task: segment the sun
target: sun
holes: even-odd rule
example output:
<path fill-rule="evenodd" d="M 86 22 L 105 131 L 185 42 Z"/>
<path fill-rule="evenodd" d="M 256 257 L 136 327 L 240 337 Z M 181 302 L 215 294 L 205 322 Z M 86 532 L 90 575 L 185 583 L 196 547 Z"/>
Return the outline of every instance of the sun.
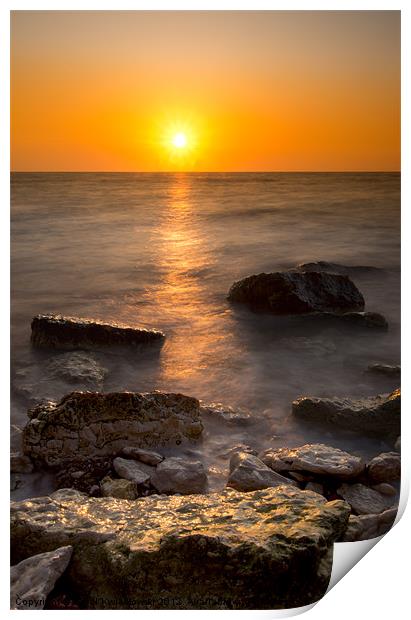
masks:
<path fill-rule="evenodd" d="M 185 134 L 181 132 L 179 132 L 174 135 L 172 139 L 172 144 L 177 148 L 183 148 L 187 146 L 187 138 Z"/>

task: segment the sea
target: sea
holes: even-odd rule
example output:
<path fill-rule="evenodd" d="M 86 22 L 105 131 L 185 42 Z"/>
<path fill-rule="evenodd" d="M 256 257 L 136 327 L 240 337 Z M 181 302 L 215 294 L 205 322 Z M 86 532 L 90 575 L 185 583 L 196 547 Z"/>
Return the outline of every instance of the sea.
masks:
<path fill-rule="evenodd" d="M 61 383 L 42 380 L 45 366 L 60 352 L 34 350 L 30 345 L 30 323 L 34 314 L 52 313 L 114 321 L 163 331 L 167 336 L 161 351 L 95 350 L 94 356 L 108 371 L 103 390 L 170 391 L 197 397 L 202 401 L 251 412 L 251 422 L 229 425 L 216 419 L 207 420 L 202 441 L 196 445 L 168 448 L 168 454 L 179 454 L 202 460 L 207 468 L 211 491 L 223 488 L 227 479 L 229 456 L 234 447 L 244 445 L 256 450 L 318 442 L 345 449 L 367 458 L 391 448 L 383 440 L 297 421 L 291 413 L 291 402 L 302 395 L 359 398 L 389 392 L 398 387 L 398 378 L 367 372 L 372 363 L 400 364 L 400 174 L 390 173 L 12 173 L 11 184 L 11 444 L 17 449 L 29 407 L 38 399 L 63 396 Z M 351 277 L 365 297 L 366 310 L 382 313 L 389 323 L 389 331 L 345 330 L 261 314 L 228 302 L 227 293 L 233 282 L 248 275 L 290 269 L 301 263 L 323 260 L 354 266 L 374 266 L 381 270 L 362 270 Z M 55 484 L 53 476 L 41 473 L 24 476 L 11 494 L 17 499 L 50 492 Z"/>

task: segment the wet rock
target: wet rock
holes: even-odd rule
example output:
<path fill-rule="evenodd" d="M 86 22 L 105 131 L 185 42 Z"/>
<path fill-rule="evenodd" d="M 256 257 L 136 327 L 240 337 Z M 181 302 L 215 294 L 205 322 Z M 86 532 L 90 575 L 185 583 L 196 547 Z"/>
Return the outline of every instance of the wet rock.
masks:
<path fill-rule="evenodd" d="M 251 412 L 240 408 L 234 408 L 218 403 L 205 404 L 201 402 L 201 411 L 202 417 L 208 416 L 213 420 L 221 421 L 229 425 L 234 425 L 242 426 L 250 424 L 253 420 Z"/>
<path fill-rule="evenodd" d="M 317 493 L 321 495 L 324 495 L 324 487 L 321 483 L 315 482 L 308 482 L 308 483 L 305 488 L 305 490 L 309 490 Z"/>
<path fill-rule="evenodd" d="M 75 383 L 95 385 L 102 385 L 108 372 L 107 369 L 100 365 L 98 361 L 92 354 L 82 352 L 70 352 L 58 355 L 51 359 L 46 366 L 47 370 L 52 378 L 59 378 L 71 383 Z"/>
<path fill-rule="evenodd" d="M 300 447 L 292 448 L 268 449 L 260 454 L 260 458 L 265 464 L 276 472 L 299 471 L 310 472 L 317 475 L 334 477 L 345 480 L 359 476 L 365 469 L 365 464 L 361 458 L 350 454 L 339 449 L 322 444 L 307 444 Z"/>
<path fill-rule="evenodd" d="M 394 446 L 396 452 L 400 453 L 401 451 L 401 436 L 399 436 L 396 440 Z"/>
<path fill-rule="evenodd" d="M 20 452 L 12 452 L 10 455 L 10 473 L 31 473 L 34 468 L 30 458 Z"/>
<path fill-rule="evenodd" d="M 372 484 L 372 488 L 377 491 L 383 494 L 384 495 L 392 496 L 396 496 L 397 494 L 397 490 L 391 484 L 385 483 L 381 483 L 373 485 Z"/>
<path fill-rule="evenodd" d="M 341 540 L 343 542 L 352 542 L 362 540 L 368 540 L 385 534 L 390 530 L 394 523 L 397 513 L 397 508 L 390 508 L 378 514 L 358 515 L 360 516 L 350 515 L 347 529 Z"/>
<path fill-rule="evenodd" d="M 302 314 L 325 311 L 338 312 L 361 311 L 364 307 L 364 298 L 352 281 L 346 276 L 331 273 L 288 271 L 287 272 L 263 273 L 247 277 L 233 284 L 228 295 L 228 299 L 233 302 L 246 303 L 253 307 L 271 312 L 275 314 Z"/>
<path fill-rule="evenodd" d="M 190 460 L 180 457 L 171 457 L 163 460 L 156 468 L 151 478 L 151 483 L 153 487 L 161 493 L 169 494 L 180 493 L 180 494 L 203 493 L 207 487 L 207 475 L 203 465 L 200 461 Z"/>
<path fill-rule="evenodd" d="M 293 402 L 292 407 L 293 414 L 308 421 L 329 424 L 333 426 L 377 436 L 397 436 L 400 430 L 400 388 L 390 394 L 356 400 L 348 398 L 330 398 L 302 397 Z"/>
<path fill-rule="evenodd" d="M 350 484 L 345 483 L 337 489 L 337 494 L 345 500 L 352 508 L 353 512 L 360 515 L 363 514 L 373 514 L 380 513 L 391 507 L 394 503 L 394 499 L 360 483 L 350 485 Z"/>
<path fill-rule="evenodd" d="M 296 486 L 295 482 L 275 472 L 268 467 L 257 457 L 246 452 L 238 452 L 233 454 L 230 460 L 230 472 L 227 486 L 245 492 L 288 484 Z"/>
<path fill-rule="evenodd" d="M 347 312 L 343 313 L 329 312 L 316 312 L 306 316 L 306 322 L 312 325 L 317 326 L 339 328 L 352 328 L 371 329 L 379 331 L 388 331 L 388 323 L 385 317 L 379 313 L 373 312 Z"/>
<path fill-rule="evenodd" d="M 122 453 L 125 457 L 137 460 L 148 465 L 155 466 L 164 460 L 164 457 L 158 453 L 140 448 L 128 446 L 122 449 Z"/>
<path fill-rule="evenodd" d="M 303 263 L 297 266 L 297 270 L 305 272 L 328 272 L 343 275 L 350 275 L 354 276 L 360 274 L 377 274 L 385 272 L 380 268 L 369 266 L 352 266 L 326 261 L 317 261 L 313 262 Z"/>
<path fill-rule="evenodd" d="M 131 444 L 137 447 L 148 448 L 179 443 L 183 440 L 198 440 L 202 431 L 199 403 L 196 399 L 179 394 L 171 394 L 156 392 L 143 394 L 134 392 L 117 392 L 104 394 L 96 392 L 72 392 L 57 402 L 42 403 L 28 411 L 30 420 L 23 431 L 23 442 L 24 452 L 35 460 L 50 466 L 60 466 L 80 456 L 87 458 L 99 456 L 116 455 L 125 447 Z"/>
<path fill-rule="evenodd" d="M 44 608 L 48 594 L 52 591 L 56 582 L 66 570 L 71 558 L 73 550 L 73 546 L 64 546 L 54 550 L 47 551 L 25 559 L 15 566 L 11 566 L 11 577 L 10 608 L 28 610 Z"/>
<path fill-rule="evenodd" d="M 127 479 L 113 479 L 108 476 L 101 481 L 100 485 L 101 495 L 104 497 L 109 497 L 121 499 L 133 500 L 137 498 L 138 494 L 137 484 L 131 480 Z"/>
<path fill-rule="evenodd" d="M 62 488 L 71 487 L 88 494 L 93 494 L 92 489 L 96 487 L 99 491 L 99 483 L 102 478 L 112 473 L 112 462 L 111 458 L 103 457 L 83 458 L 85 457 L 77 457 L 64 464 L 56 470 L 55 475 L 58 488 Z"/>
<path fill-rule="evenodd" d="M 225 450 L 217 455 L 225 459 L 227 458 L 231 458 L 232 455 L 237 452 L 246 452 L 250 454 L 252 454 L 256 456 L 258 455 L 258 451 L 246 444 L 240 443 L 242 444 L 237 444 L 229 449 Z"/>
<path fill-rule="evenodd" d="M 372 373 L 381 374 L 388 376 L 393 376 L 398 377 L 401 373 L 401 366 L 397 365 L 393 365 L 373 363 L 368 366 L 367 371 Z"/>
<path fill-rule="evenodd" d="M 90 348 L 97 346 L 111 346 L 115 345 L 132 346 L 155 343 L 161 343 L 164 339 L 164 334 L 156 330 L 136 328 L 121 324 L 104 322 L 96 320 L 58 315 L 39 315 L 33 318 L 31 325 L 31 342 L 33 346 L 65 349 Z"/>
<path fill-rule="evenodd" d="M 387 453 L 382 453 L 375 457 L 368 463 L 367 470 L 368 477 L 371 483 L 376 484 L 382 482 L 387 482 L 400 479 L 401 473 L 401 457 L 399 453 L 395 452 L 389 452 Z"/>
<path fill-rule="evenodd" d="M 137 462 L 133 460 L 124 459 L 120 457 L 116 457 L 113 462 L 113 467 L 119 477 L 124 478 L 135 483 L 137 485 L 144 485 L 149 483 L 151 475 L 147 469 L 150 466 L 143 468 L 143 464 Z M 150 468 L 154 474 L 155 468 Z"/>
<path fill-rule="evenodd" d="M 154 495 L 132 501 L 104 498 L 90 498 L 70 490 L 60 491 L 50 496 L 11 504 L 11 543 L 13 562 L 70 543 L 74 548 L 73 558 L 64 577 L 65 589 L 86 608 L 105 608 L 104 599 L 133 600 L 133 608 L 234 609 L 267 609 L 302 606 L 318 600 L 326 592 L 331 570 L 329 561 L 334 541 L 342 537 L 348 521 L 349 507 L 342 501 L 327 502 L 322 496 L 287 485 L 244 494 L 228 489 L 219 494 L 161 497 Z"/>

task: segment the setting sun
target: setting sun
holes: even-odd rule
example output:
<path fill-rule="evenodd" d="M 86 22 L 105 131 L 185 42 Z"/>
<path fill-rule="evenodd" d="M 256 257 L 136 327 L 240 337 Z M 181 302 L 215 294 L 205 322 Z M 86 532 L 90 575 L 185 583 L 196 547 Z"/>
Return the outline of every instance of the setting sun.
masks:
<path fill-rule="evenodd" d="M 180 133 L 175 134 L 172 141 L 174 146 L 177 148 L 184 148 L 187 144 L 187 139 L 185 134 L 180 132 Z"/>

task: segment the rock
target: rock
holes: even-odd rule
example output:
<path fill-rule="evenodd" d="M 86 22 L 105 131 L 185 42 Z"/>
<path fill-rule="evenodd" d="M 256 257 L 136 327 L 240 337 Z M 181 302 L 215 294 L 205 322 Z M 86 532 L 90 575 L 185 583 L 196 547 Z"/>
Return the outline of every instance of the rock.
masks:
<path fill-rule="evenodd" d="M 399 376 L 401 373 L 401 366 L 397 365 L 382 364 L 375 363 L 368 365 L 367 371 L 373 373 L 381 374 L 389 376 Z"/>
<path fill-rule="evenodd" d="M 343 313 L 329 312 L 316 312 L 306 316 L 305 320 L 312 325 L 317 326 L 339 328 L 337 327 L 348 328 L 362 328 L 383 331 L 388 331 L 388 323 L 384 316 L 379 313 L 373 312 L 347 312 Z"/>
<path fill-rule="evenodd" d="M 263 273 L 247 277 L 233 284 L 228 295 L 228 299 L 233 302 L 246 303 L 257 309 L 265 310 L 277 314 L 302 314 L 321 311 L 342 312 L 364 310 L 364 298 L 352 281 L 346 276 L 329 273 L 290 271 L 285 272 Z"/>
<path fill-rule="evenodd" d="M 340 500 L 329 502 L 317 494 L 287 485 L 244 494 L 230 489 L 206 495 L 160 497 L 155 495 L 131 501 L 108 498 L 90 498 L 71 490 L 60 491 L 49 496 L 11 503 L 11 546 L 14 563 L 30 556 L 69 543 L 74 547 L 73 558 L 64 577 L 64 590 L 83 603 L 82 608 L 99 609 L 111 606 L 103 599 L 114 599 L 126 607 L 131 600 L 134 609 L 154 608 L 205 609 L 266 609 L 296 607 L 310 604 L 323 596 L 327 588 L 331 570 L 330 559 L 334 541 L 342 537 L 348 523 L 349 507 Z"/>
<path fill-rule="evenodd" d="M 391 485 L 387 483 L 378 483 L 380 484 L 373 485 L 372 488 L 377 491 L 383 494 L 384 495 L 392 496 L 396 496 L 397 494 L 397 490 Z"/>
<path fill-rule="evenodd" d="M 310 472 L 317 475 L 334 477 L 345 480 L 359 476 L 365 469 L 365 464 L 361 458 L 350 454 L 339 449 L 322 444 L 307 444 L 300 447 L 292 448 L 269 449 L 260 454 L 260 458 L 265 464 L 276 472 L 295 471 L 299 471 Z"/>
<path fill-rule="evenodd" d="M 34 469 L 30 458 L 20 452 L 12 452 L 10 455 L 10 473 L 31 473 Z"/>
<path fill-rule="evenodd" d="M 113 460 L 113 467 L 116 472 L 120 477 L 133 482 L 137 485 L 149 484 L 151 475 L 146 469 L 143 469 L 142 464 L 141 464 L 133 460 L 129 460 L 118 457 Z M 155 468 L 151 468 L 153 473 L 155 472 Z"/>
<path fill-rule="evenodd" d="M 242 426 L 250 424 L 253 420 L 251 412 L 240 408 L 235 409 L 229 406 L 226 406 L 220 403 L 212 403 L 205 405 L 200 400 L 202 417 L 208 416 L 212 419 L 223 422 L 229 425 L 235 425 Z"/>
<path fill-rule="evenodd" d="M 171 394 L 156 392 L 143 394 L 134 392 L 116 392 L 104 394 L 96 392 L 72 392 L 57 402 L 42 403 L 28 411 L 30 420 L 23 431 L 23 451 L 35 460 L 50 466 L 60 466 L 80 456 L 87 458 L 99 456 L 116 455 L 125 447 L 132 444 L 137 447 L 148 448 L 171 444 L 179 444 L 183 440 L 195 440 L 199 438 L 203 428 L 200 416 L 199 403 L 196 399 L 179 394 Z"/>
<path fill-rule="evenodd" d="M 80 456 L 72 459 L 59 469 L 55 473 L 58 488 L 63 488 L 70 487 L 89 494 L 93 494 L 92 490 L 97 484 L 97 489 L 100 490 L 100 480 L 106 476 L 112 473 L 112 462 L 111 458 L 97 456 L 90 458 L 85 458 Z"/>
<path fill-rule="evenodd" d="M 350 515 L 347 529 L 340 542 L 352 542 L 362 540 L 368 540 L 385 534 L 390 530 L 394 523 L 397 513 L 397 508 L 390 508 L 378 514 L 360 515 Z"/>
<path fill-rule="evenodd" d="M 172 494 L 177 493 L 184 494 L 201 493 L 205 491 L 207 487 L 207 475 L 203 465 L 200 461 L 189 460 L 179 457 L 171 457 L 163 460 L 156 468 L 151 478 L 151 485 L 161 493 Z"/>
<path fill-rule="evenodd" d="M 400 453 L 401 451 L 401 437 L 399 436 L 396 440 L 394 445 L 395 451 Z"/>
<path fill-rule="evenodd" d="M 148 465 L 155 466 L 164 460 L 163 456 L 155 452 L 135 447 L 127 446 L 123 448 L 122 453 L 125 457 L 137 460 Z"/>
<path fill-rule="evenodd" d="M 380 513 L 391 507 L 394 502 L 393 498 L 382 494 L 375 490 L 360 483 L 350 485 L 350 484 L 345 483 L 337 489 L 337 494 L 350 504 L 354 513 L 361 515 L 362 514 L 373 514 Z"/>
<path fill-rule="evenodd" d="M 31 557 L 28 557 L 15 566 L 11 566 L 11 576 L 10 609 L 17 609 L 30 610 L 37 609 L 43 609 L 48 595 L 52 590 L 56 582 L 65 571 L 70 561 L 73 550 L 73 546 L 64 546 L 57 549 L 37 554 Z"/>
<path fill-rule="evenodd" d="M 318 422 L 328 424 L 337 427 L 368 434 L 386 437 L 392 435 L 397 436 L 400 431 L 400 388 L 390 394 L 356 400 L 348 398 L 330 398 L 302 397 L 293 402 L 292 407 L 293 414 L 310 422 Z"/>
<path fill-rule="evenodd" d="M 111 497 L 119 499 L 123 499 L 132 500 L 136 499 L 138 495 L 137 484 L 129 479 L 113 479 L 108 476 L 101 481 L 100 486 L 101 493 L 103 497 Z"/>
<path fill-rule="evenodd" d="M 367 471 L 370 482 L 374 484 L 382 482 L 386 482 L 400 479 L 401 475 L 401 457 L 399 453 L 395 452 L 390 452 L 386 453 L 382 453 L 372 459 L 368 464 Z"/>
<path fill-rule="evenodd" d="M 95 357 L 88 353 L 82 351 L 78 352 L 67 352 L 54 357 L 48 363 L 46 367 L 51 377 L 59 378 L 71 383 L 75 383 L 95 385 L 101 385 L 106 377 L 108 370 L 99 364 Z"/>
<path fill-rule="evenodd" d="M 33 346 L 65 349 L 90 348 L 97 346 L 107 346 L 120 345 L 133 346 L 152 343 L 161 343 L 164 339 L 165 335 L 158 330 L 137 328 L 115 323 L 106 323 L 101 321 L 74 317 L 68 317 L 60 315 L 38 315 L 32 319 L 31 328 L 31 342 Z"/>
<path fill-rule="evenodd" d="M 334 273 L 342 275 L 353 275 L 375 273 L 383 273 L 383 269 L 371 266 L 348 266 L 337 263 L 324 261 L 317 261 L 315 262 L 302 263 L 296 267 L 299 271 L 308 272 L 325 272 Z"/>
<path fill-rule="evenodd" d="M 258 457 L 246 452 L 238 452 L 233 454 L 230 460 L 230 474 L 228 479 L 227 486 L 237 490 L 246 492 L 287 484 L 296 486 L 295 482 L 287 478 L 276 473 L 264 464 Z"/>
<path fill-rule="evenodd" d="M 324 495 L 324 487 L 321 483 L 315 482 L 308 482 L 308 483 L 305 488 L 305 490 L 309 490 L 317 493 L 321 495 Z"/>
<path fill-rule="evenodd" d="M 224 459 L 231 458 L 232 455 L 236 452 L 246 452 L 254 455 L 257 456 L 258 452 L 258 451 L 246 444 L 240 443 L 242 444 L 237 444 L 229 449 L 225 450 L 218 454 L 218 456 L 224 458 Z"/>

